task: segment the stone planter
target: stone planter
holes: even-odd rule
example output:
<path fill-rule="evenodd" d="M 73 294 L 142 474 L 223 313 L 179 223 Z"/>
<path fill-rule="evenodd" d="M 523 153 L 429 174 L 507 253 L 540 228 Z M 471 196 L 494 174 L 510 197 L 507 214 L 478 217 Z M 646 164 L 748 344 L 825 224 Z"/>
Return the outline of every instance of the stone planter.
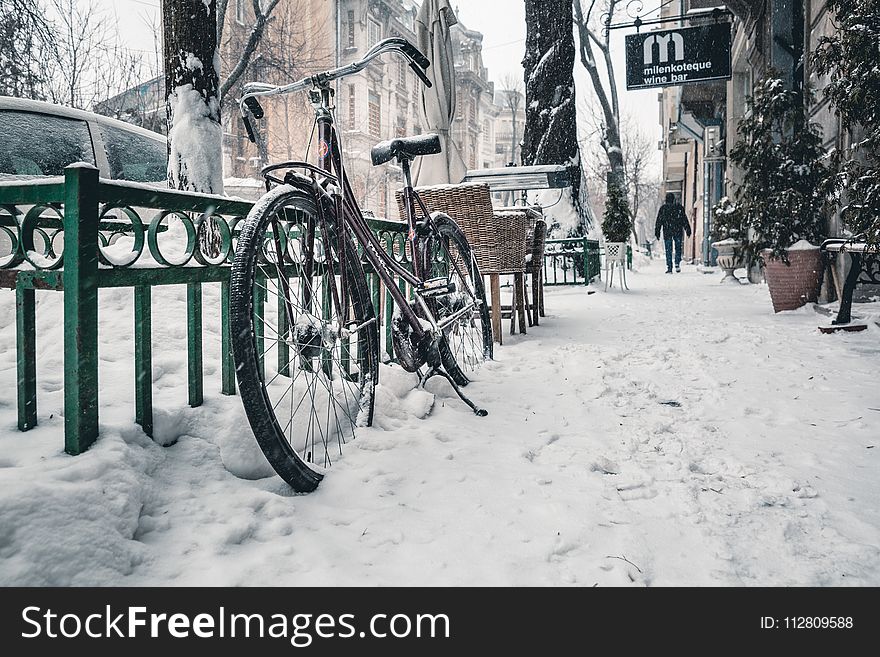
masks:
<path fill-rule="evenodd" d="M 712 247 L 716 249 L 717 253 L 717 257 L 716 261 L 718 265 L 724 272 L 724 276 L 720 282 L 723 283 L 740 285 L 740 280 L 733 274 L 734 270 L 743 266 L 742 248 L 742 244 L 739 240 L 731 239 L 727 239 L 712 243 Z"/>
<path fill-rule="evenodd" d="M 769 250 L 763 251 L 765 277 L 768 285 L 775 312 L 797 309 L 809 302 L 817 301 L 821 281 L 822 267 L 822 259 L 820 247 L 788 250 L 789 266 L 780 260 L 772 258 Z"/>

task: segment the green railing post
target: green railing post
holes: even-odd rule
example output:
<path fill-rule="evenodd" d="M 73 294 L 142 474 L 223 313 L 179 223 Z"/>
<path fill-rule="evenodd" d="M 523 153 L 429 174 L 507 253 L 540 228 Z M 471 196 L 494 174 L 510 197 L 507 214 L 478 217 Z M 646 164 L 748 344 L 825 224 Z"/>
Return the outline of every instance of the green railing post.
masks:
<path fill-rule="evenodd" d="M 590 284 L 590 257 L 588 249 L 587 239 L 584 235 L 582 238 L 583 260 L 583 265 L 584 285 L 587 286 Z"/>
<path fill-rule="evenodd" d="M 286 377 L 290 377 L 290 347 L 288 341 L 289 325 L 289 321 L 285 298 L 282 294 L 278 294 L 276 298 L 278 325 L 277 348 L 278 352 L 277 357 L 277 366 L 279 374 Z M 279 278 L 279 290 L 285 289 L 281 284 L 281 279 Z M 288 286 L 291 285 L 288 277 Z"/>
<path fill-rule="evenodd" d="M 36 338 L 35 293 L 33 287 L 25 287 L 21 278 L 16 281 L 16 336 L 17 358 L 17 391 L 18 429 L 23 432 L 37 426 L 36 371 Z"/>
<path fill-rule="evenodd" d="M 235 395 L 235 370 L 231 338 L 230 313 L 230 283 L 228 278 L 221 283 L 221 394 L 226 395 Z"/>
<path fill-rule="evenodd" d="M 188 360 L 188 388 L 189 406 L 194 407 L 200 406 L 203 402 L 203 355 L 202 342 L 203 338 L 202 329 L 202 285 L 198 283 L 189 283 L 187 287 L 187 316 Z"/>
<path fill-rule="evenodd" d="M 83 453 L 98 437 L 98 189 L 99 173 L 97 168 L 82 163 L 65 168 L 65 209 L 63 223 L 65 240 L 63 282 L 64 288 L 64 371 L 65 451 L 74 456 Z"/>
<path fill-rule="evenodd" d="M 135 286 L 134 293 L 135 337 L 135 420 L 149 437 L 153 435 L 152 390 L 152 359 L 151 336 L 151 286 Z"/>

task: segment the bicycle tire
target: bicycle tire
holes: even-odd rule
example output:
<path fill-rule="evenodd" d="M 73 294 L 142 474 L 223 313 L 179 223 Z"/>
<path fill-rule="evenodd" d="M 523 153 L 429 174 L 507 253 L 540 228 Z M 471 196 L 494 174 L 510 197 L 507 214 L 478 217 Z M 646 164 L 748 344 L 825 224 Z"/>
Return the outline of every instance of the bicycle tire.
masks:
<path fill-rule="evenodd" d="M 297 492 L 314 491 L 345 444 L 354 438 L 355 428 L 372 424 L 375 385 L 378 381 L 378 332 L 364 271 L 347 230 L 340 255 L 338 230 L 330 197 L 320 197 L 328 232 L 313 243 L 312 258 L 318 263 L 318 248 L 330 244 L 330 254 L 342 267 L 330 270 L 326 258 L 307 281 L 305 264 L 309 251 L 299 231 L 310 219 L 318 223 L 320 215 L 312 189 L 281 184 L 262 197 L 244 221 L 238 240 L 231 273 L 230 316 L 237 381 L 245 412 L 257 442 L 275 471 Z M 332 301 L 331 277 L 338 294 L 347 295 L 350 317 L 339 318 Z M 279 417 L 278 408 L 289 406 L 283 396 L 278 400 L 277 381 L 289 378 L 290 418 Z M 278 363 L 272 377 L 268 376 L 270 348 L 260 350 L 268 338 L 278 348 Z M 355 345 L 337 328 L 349 318 L 362 328 L 354 333 Z M 275 326 L 271 326 L 268 296 L 274 283 L 276 294 Z M 275 244 L 283 247 L 285 267 L 278 271 Z M 294 417 L 305 404 L 308 423 L 303 436 L 301 415 Z M 285 235 L 284 243 L 274 241 L 273 221 Z M 316 410 L 321 403 L 326 403 L 326 428 L 321 426 L 323 408 Z M 292 268 L 296 274 L 283 285 L 281 273 L 286 279 Z M 275 330 L 275 337 L 265 338 L 266 328 Z M 345 279 L 345 291 L 337 282 Z M 301 395 L 294 411 L 294 400 Z"/>
<path fill-rule="evenodd" d="M 483 280 L 468 240 L 461 229 L 450 216 L 438 212 L 433 217 L 434 232 L 429 236 L 427 254 L 439 254 L 446 263 L 454 261 L 458 264 L 458 269 L 445 264 L 447 278 L 457 284 L 456 294 L 472 298 L 479 303 L 469 315 L 464 316 L 445 331 L 439 343 L 439 353 L 444 369 L 459 386 L 466 386 L 470 381 L 468 374 L 474 372 L 486 360 L 491 360 L 493 356 L 493 337 Z M 434 311 L 438 321 L 443 319 L 444 309 L 435 305 Z M 460 280 L 459 271 L 467 280 Z"/>

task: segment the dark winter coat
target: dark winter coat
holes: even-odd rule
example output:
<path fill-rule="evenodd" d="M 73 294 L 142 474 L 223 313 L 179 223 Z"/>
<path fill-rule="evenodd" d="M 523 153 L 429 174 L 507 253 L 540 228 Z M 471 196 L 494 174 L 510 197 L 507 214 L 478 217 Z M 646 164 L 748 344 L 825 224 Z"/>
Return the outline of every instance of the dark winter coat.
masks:
<path fill-rule="evenodd" d="M 673 201 L 672 203 L 667 202 L 662 205 L 659 210 L 655 226 L 655 237 L 659 239 L 662 231 L 664 239 L 671 239 L 676 236 L 680 236 L 683 230 L 689 237 L 691 234 L 691 229 L 683 206 L 679 203 Z"/>

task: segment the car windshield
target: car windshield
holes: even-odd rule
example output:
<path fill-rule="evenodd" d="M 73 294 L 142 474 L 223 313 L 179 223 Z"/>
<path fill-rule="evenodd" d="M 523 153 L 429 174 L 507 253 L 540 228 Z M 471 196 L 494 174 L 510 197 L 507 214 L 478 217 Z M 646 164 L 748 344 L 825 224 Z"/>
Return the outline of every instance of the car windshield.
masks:
<path fill-rule="evenodd" d="M 74 162 L 85 162 L 94 165 L 95 159 L 87 123 L 83 121 L 44 114 L 6 110 L 0 110 L 0 173 L 27 176 L 62 176 L 64 168 Z"/>
<path fill-rule="evenodd" d="M 142 182 L 156 182 L 165 181 L 167 176 L 167 147 L 164 141 L 154 140 L 134 132 L 102 124 L 100 129 L 108 159 L 112 179 Z"/>

